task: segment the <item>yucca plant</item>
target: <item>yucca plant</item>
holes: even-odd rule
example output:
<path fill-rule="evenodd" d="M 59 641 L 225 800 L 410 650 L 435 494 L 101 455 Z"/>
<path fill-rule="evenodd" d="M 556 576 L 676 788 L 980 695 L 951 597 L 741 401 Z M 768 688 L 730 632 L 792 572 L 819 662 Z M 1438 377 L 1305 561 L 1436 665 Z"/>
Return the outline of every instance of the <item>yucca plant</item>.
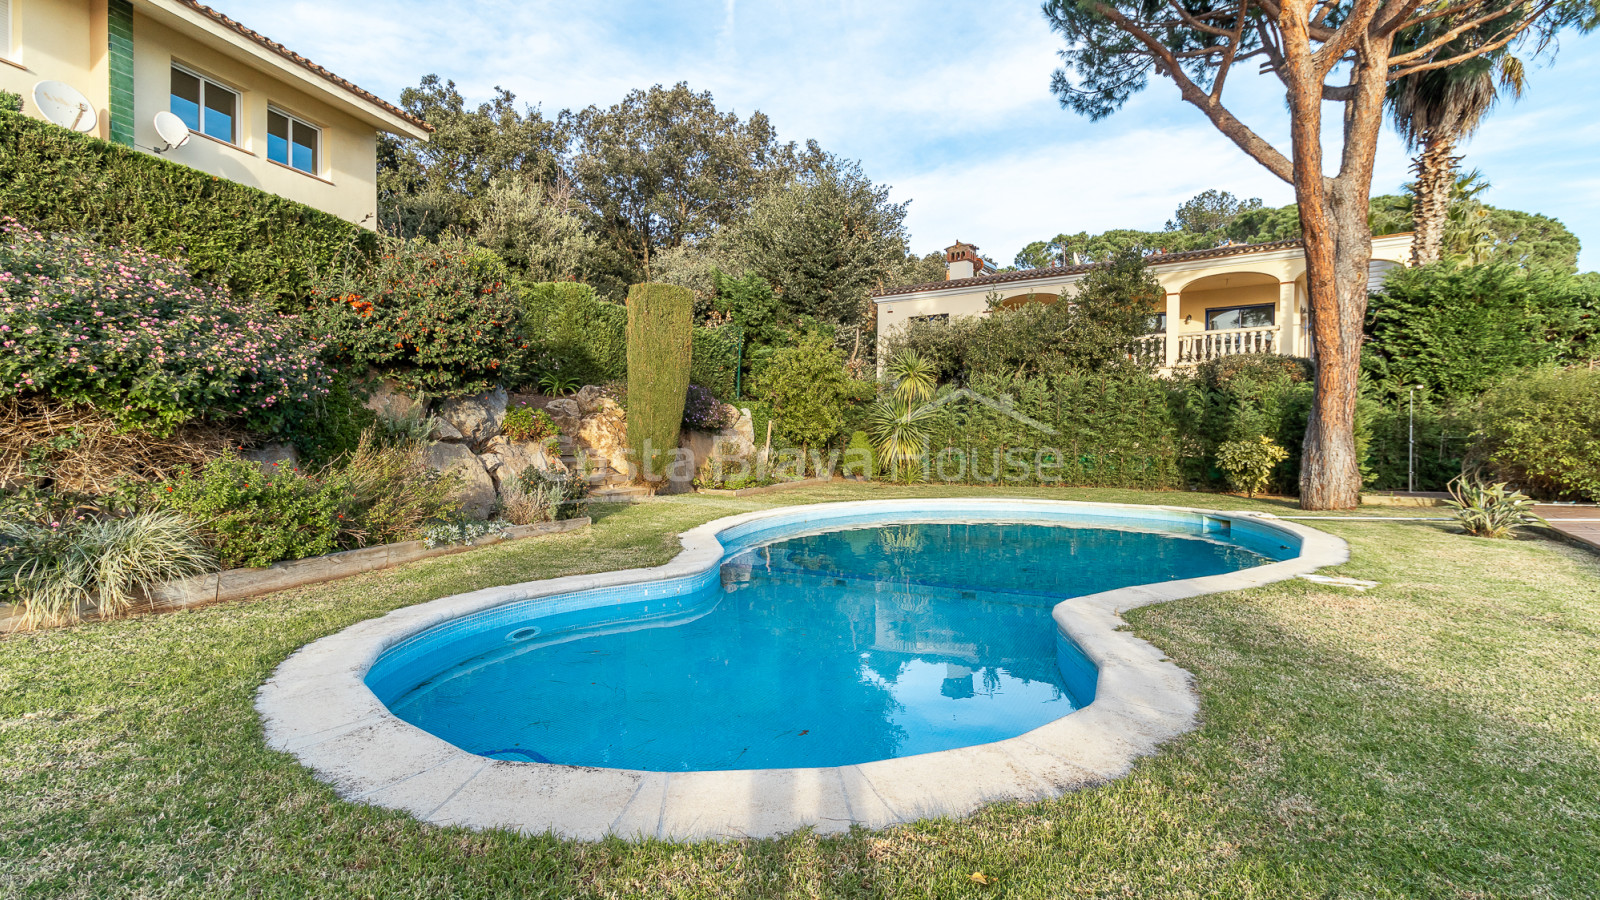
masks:
<path fill-rule="evenodd" d="M 878 400 L 870 410 L 868 422 L 873 442 L 878 452 L 878 463 L 893 477 L 903 478 L 907 481 L 920 481 L 922 477 L 921 459 L 931 435 L 932 420 L 937 412 L 937 407 L 899 397 L 889 397 Z"/>
<path fill-rule="evenodd" d="M 937 370 L 931 362 L 914 351 L 907 350 L 895 355 L 886 368 L 886 373 L 895 386 L 893 390 L 895 398 L 914 404 L 925 403 L 933 399 L 937 383 Z"/>
<path fill-rule="evenodd" d="M 580 382 L 574 378 L 555 372 L 551 372 L 543 375 L 538 382 L 539 388 L 548 396 L 563 396 L 575 392 L 582 386 Z"/>
<path fill-rule="evenodd" d="M 1518 526 L 1548 525 L 1543 519 L 1532 512 L 1535 501 L 1519 490 L 1512 489 L 1504 482 L 1485 485 L 1476 479 L 1462 475 L 1452 480 L 1449 485 L 1450 500 L 1445 501 L 1445 505 L 1453 510 L 1457 520 L 1469 535 L 1492 538 L 1505 538 Z"/>
<path fill-rule="evenodd" d="M 0 586 L 22 608 L 24 628 L 78 622 L 81 608 L 96 607 L 103 616 L 126 612 L 160 584 L 214 569 L 214 559 L 194 533 L 192 524 L 180 515 L 164 512 L 145 512 L 122 518 L 92 519 L 45 523 L 12 520 L 0 523 Z"/>

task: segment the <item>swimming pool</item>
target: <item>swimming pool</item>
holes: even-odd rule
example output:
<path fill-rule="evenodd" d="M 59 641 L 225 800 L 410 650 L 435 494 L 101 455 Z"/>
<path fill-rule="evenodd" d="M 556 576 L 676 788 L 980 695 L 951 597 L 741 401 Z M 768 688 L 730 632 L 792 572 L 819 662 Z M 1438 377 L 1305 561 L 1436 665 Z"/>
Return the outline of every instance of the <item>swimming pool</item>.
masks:
<path fill-rule="evenodd" d="M 826 832 L 965 813 L 1000 800 L 1044 797 L 1119 777 L 1140 757 L 1195 726 L 1199 703 L 1188 673 L 1125 627 L 1119 612 L 1144 604 L 1270 583 L 1340 562 L 1348 555 L 1342 540 L 1273 517 L 1177 508 L 998 498 L 867 501 L 778 508 L 722 518 L 680 535 L 684 550 L 667 565 L 488 588 L 396 610 L 311 643 L 285 661 L 256 696 L 269 747 L 292 754 L 348 799 L 406 811 L 430 823 L 554 832 L 565 837 L 719 838 L 783 834 L 803 826 Z"/>
<path fill-rule="evenodd" d="M 380 657 L 365 682 L 396 716 L 471 753 L 494 759 L 670 772 L 840 766 L 952 749 L 1018 736 L 1093 702 L 1097 670 L 1051 618 L 1061 600 L 1134 585 L 1225 573 L 1268 563 L 1288 545 L 1247 547 L 1205 530 L 1205 521 L 1100 521 L 1081 516 L 1081 521 L 923 521 L 805 524 L 734 538 L 714 579 L 530 605 L 526 617 L 509 623 L 496 616 L 473 628 L 446 627 L 426 632 Z"/>

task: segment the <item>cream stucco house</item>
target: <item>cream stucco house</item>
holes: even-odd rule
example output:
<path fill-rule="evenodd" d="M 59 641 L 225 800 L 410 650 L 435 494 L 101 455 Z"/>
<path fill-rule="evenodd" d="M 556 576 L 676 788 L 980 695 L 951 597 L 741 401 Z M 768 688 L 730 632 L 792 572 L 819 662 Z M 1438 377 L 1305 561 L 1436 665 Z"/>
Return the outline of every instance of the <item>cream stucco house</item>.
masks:
<path fill-rule="evenodd" d="M 41 115 L 31 96 L 40 81 L 62 82 L 85 96 L 96 113 L 95 135 L 149 152 L 165 149 L 165 158 L 291 199 L 373 228 L 376 220 L 376 145 L 379 132 L 426 140 L 429 127 L 400 109 L 194 0 L 0 0 L 0 89 L 24 96 L 26 113 Z M 189 141 L 169 150 L 153 125 L 157 112 L 175 113 L 191 130 Z"/>
<path fill-rule="evenodd" d="M 1226 246 L 1197 251 L 1148 256 L 1149 269 L 1165 291 L 1165 297 L 1151 309 L 1151 332 L 1143 345 L 1165 372 L 1228 355 L 1265 352 L 1298 356 L 1311 356 L 1303 246 L 1297 239 L 1266 244 Z M 989 272 L 975 246 L 959 242 L 946 250 L 947 281 L 902 287 L 875 293 L 879 347 L 893 330 L 915 320 L 947 321 L 952 317 L 986 315 L 994 298 L 1005 306 L 1070 298 L 1093 265 L 1077 265 L 1009 272 Z M 1386 271 L 1410 259 L 1410 233 L 1374 238 L 1369 277 L 1374 286 Z"/>

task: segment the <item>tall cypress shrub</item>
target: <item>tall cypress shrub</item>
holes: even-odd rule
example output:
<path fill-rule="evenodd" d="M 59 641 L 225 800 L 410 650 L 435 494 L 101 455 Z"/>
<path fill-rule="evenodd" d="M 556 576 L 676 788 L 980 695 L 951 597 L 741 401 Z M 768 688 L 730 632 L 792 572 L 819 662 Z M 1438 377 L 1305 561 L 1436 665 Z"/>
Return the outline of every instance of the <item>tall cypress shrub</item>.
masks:
<path fill-rule="evenodd" d="M 628 366 L 627 431 L 634 458 L 645 476 L 657 481 L 664 477 L 678 443 L 691 367 L 693 293 L 688 288 L 662 284 L 639 284 L 631 287 L 627 302 L 627 360 Z"/>

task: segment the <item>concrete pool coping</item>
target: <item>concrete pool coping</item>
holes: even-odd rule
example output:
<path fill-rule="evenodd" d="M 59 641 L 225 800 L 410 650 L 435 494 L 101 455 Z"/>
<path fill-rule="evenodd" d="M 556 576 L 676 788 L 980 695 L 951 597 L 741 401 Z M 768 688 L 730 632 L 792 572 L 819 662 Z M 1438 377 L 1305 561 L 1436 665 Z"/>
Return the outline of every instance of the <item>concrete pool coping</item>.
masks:
<path fill-rule="evenodd" d="M 1020 499 L 1008 497 L 861 501 L 782 507 L 718 519 L 679 535 L 684 550 L 663 566 L 577 576 L 484 589 L 399 609 L 308 644 L 287 659 L 261 687 L 255 700 L 269 747 L 292 754 L 347 800 L 400 810 L 432 824 L 506 829 L 588 840 L 614 835 L 634 839 L 725 839 L 770 837 L 809 827 L 824 833 L 970 813 L 993 802 L 1042 799 L 1123 776 L 1139 758 L 1197 726 L 1199 702 L 1190 676 L 1151 644 L 1127 632 L 1119 611 L 1149 604 L 1270 584 L 1347 560 L 1346 542 L 1322 532 L 1264 514 L 1159 506 Z M 518 601 L 701 574 L 725 558 L 718 533 L 764 519 L 797 518 L 801 522 L 874 512 L 913 517 L 933 507 L 928 519 L 952 518 L 963 510 L 995 520 L 1044 521 L 1044 512 L 1108 510 L 1155 512 L 1254 524 L 1299 538 L 1301 553 L 1292 559 L 1230 573 L 1123 588 L 1065 600 L 1053 607 L 1053 620 L 1099 669 L 1096 697 L 1088 706 L 1017 737 L 975 746 L 839 767 L 667 773 L 495 760 L 471 754 L 393 716 L 365 684 L 365 675 L 384 650 L 435 625 Z"/>

